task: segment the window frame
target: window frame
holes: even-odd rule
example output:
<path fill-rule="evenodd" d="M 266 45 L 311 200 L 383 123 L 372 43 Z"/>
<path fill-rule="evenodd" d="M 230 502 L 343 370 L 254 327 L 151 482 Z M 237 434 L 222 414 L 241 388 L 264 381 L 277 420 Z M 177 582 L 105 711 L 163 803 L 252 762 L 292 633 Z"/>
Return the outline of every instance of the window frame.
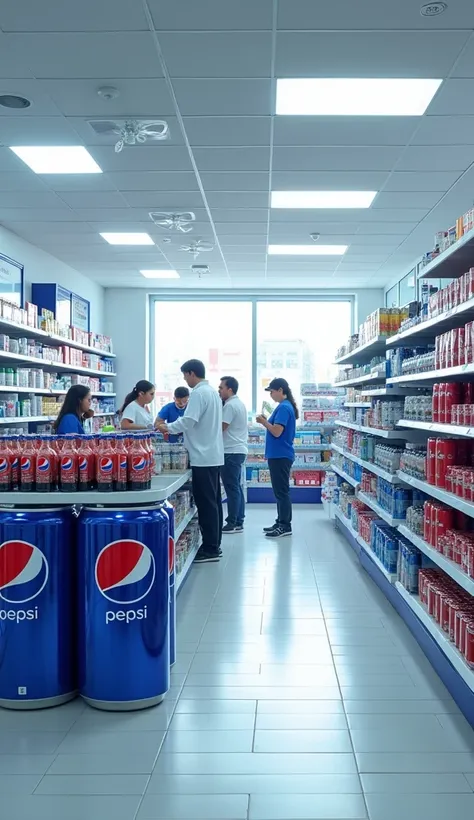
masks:
<path fill-rule="evenodd" d="M 256 411 L 258 389 L 257 352 L 257 304 L 263 302 L 349 302 L 351 322 L 350 334 L 354 334 L 356 303 L 356 298 L 354 294 L 310 294 L 306 293 L 280 294 L 271 293 L 258 295 L 246 293 L 206 292 L 170 291 L 166 293 L 154 294 L 149 295 L 149 317 L 150 339 L 149 368 L 149 378 L 153 379 L 155 372 L 155 326 L 154 307 L 156 302 L 220 302 L 224 303 L 235 302 L 249 302 L 251 306 L 251 328 L 252 334 L 251 357 L 252 406 L 251 411 L 254 415 Z"/>

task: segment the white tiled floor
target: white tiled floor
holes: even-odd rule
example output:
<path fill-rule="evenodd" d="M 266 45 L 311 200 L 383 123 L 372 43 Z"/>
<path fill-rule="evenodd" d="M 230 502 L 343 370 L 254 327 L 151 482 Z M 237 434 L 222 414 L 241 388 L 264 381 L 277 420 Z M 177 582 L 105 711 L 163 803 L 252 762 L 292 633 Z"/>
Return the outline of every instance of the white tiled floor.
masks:
<path fill-rule="evenodd" d="M 471 820 L 474 816 L 474 734 L 400 618 L 358 564 L 351 550 L 320 509 L 295 507 L 294 537 L 275 542 L 264 539 L 260 528 L 272 521 L 272 507 L 250 507 L 245 534 L 225 537 L 223 562 L 194 568 L 178 600 L 179 653 L 167 702 L 145 713 L 112 714 L 93 711 L 77 701 L 53 711 L 30 713 L 0 712 L 0 816 L 6 820 L 342 820 L 368 818 L 375 820 Z"/>

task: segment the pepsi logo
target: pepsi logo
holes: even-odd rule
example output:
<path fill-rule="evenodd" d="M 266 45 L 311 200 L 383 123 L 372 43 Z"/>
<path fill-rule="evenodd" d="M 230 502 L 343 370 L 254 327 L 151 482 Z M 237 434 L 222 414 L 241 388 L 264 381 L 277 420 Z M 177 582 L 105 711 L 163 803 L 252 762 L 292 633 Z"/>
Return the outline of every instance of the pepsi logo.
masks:
<path fill-rule="evenodd" d="M 11 540 L 0 544 L 0 598 L 9 603 L 25 603 L 37 597 L 43 590 L 47 582 L 49 574 L 49 567 L 45 556 L 41 550 L 34 545 L 24 541 Z"/>
<path fill-rule="evenodd" d="M 82 471 L 86 471 L 88 467 L 88 461 L 86 457 L 84 456 L 79 456 L 79 470 Z"/>
<path fill-rule="evenodd" d="M 111 473 L 113 469 L 113 462 L 111 458 L 107 457 L 101 457 L 99 460 L 99 465 L 101 472 L 106 473 Z"/>
<path fill-rule="evenodd" d="M 21 470 L 26 471 L 30 470 L 31 465 L 31 461 L 29 458 L 25 457 L 21 457 L 21 463 L 20 461 Z"/>
<path fill-rule="evenodd" d="M 68 457 L 66 457 L 61 460 L 61 470 L 68 471 L 70 471 L 73 467 L 73 462 L 72 458 Z"/>
<path fill-rule="evenodd" d="M 124 471 L 127 467 L 127 458 L 125 454 L 124 456 L 120 456 L 119 465 L 120 469 L 124 469 Z"/>
<path fill-rule="evenodd" d="M 137 456 L 133 457 L 132 458 L 132 467 L 133 471 L 140 472 L 146 469 L 147 461 L 144 457 Z"/>
<path fill-rule="evenodd" d="M 9 463 L 8 459 L 2 457 L 1 459 L 0 457 L 0 473 L 4 473 L 8 471 L 9 467 Z"/>
<path fill-rule="evenodd" d="M 19 464 L 19 460 L 18 456 L 15 456 L 12 461 L 12 469 L 14 470 L 18 469 Z"/>
<path fill-rule="evenodd" d="M 38 456 L 37 463 L 37 468 L 41 473 L 47 472 L 50 468 L 50 459 L 44 456 Z"/>
<path fill-rule="evenodd" d="M 173 574 L 174 569 L 175 559 L 175 545 L 174 538 L 170 536 L 169 539 L 169 575 Z"/>
<path fill-rule="evenodd" d="M 98 555 L 95 568 L 95 576 L 98 589 L 106 599 L 114 603 L 123 604 L 133 604 L 145 598 L 151 590 L 155 577 L 155 561 L 151 550 L 145 545 L 137 540 L 124 540 L 113 541 L 105 546 Z"/>

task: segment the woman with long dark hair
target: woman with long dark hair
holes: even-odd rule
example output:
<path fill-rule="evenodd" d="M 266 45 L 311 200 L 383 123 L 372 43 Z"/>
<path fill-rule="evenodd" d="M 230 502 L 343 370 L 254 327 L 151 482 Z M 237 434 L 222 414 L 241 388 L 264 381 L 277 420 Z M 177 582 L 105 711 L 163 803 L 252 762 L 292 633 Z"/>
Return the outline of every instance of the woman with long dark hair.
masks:
<path fill-rule="evenodd" d="M 53 424 L 54 433 L 58 435 L 75 434 L 84 435 L 83 421 L 93 416 L 93 410 L 91 410 L 91 392 L 88 386 L 78 384 L 70 387 L 65 397 L 56 421 Z"/>
<path fill-rule="evenodd" d="M 282 378 L 274 378 L 266 389 L 277 406 L 268 420 L 263 414 L 257 416 L 256 421 L 266 428 L 265 458 L 268 462 L 272 487 L 277 501 L 277 517 L 274 526 L 263 528 L 267 538 L 279 538 L 291 535 L 292 507 L 290 495 L 290 472 L 295 456 L 293 443 L 295 437 L 296 421 L 300 415 L 294 398 L 287 381 Z"/>
<path fill-rule="evenodd" d="M 153 419 L 148 405 L 153 401 L 155 392 L 155 386 L 147 380 L 139 380 L 131 392 L 127 394 L 123 404 L 119 412 L 121 416 L 121 428 L 124 430 L 140 430 L 153 428 Z"/>

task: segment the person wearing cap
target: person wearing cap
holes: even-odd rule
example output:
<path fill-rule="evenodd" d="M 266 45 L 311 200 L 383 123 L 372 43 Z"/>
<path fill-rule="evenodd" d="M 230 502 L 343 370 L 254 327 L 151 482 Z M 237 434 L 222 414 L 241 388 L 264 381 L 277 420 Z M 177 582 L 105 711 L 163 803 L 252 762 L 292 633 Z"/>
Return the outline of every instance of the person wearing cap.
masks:
<path fill-rule="evenodd" d="M 256 416 L 256 422 L 266 427 L 265 457 L 268 462 L 272 487 L 277 503 L 277 519 L 272 526 L 263 529 L 267 538 L 279 538 L 291 535 L 292 507 L 290 495 L 290 472 L 295 457 L 294 444 L 296 424 L 299 414 L 297 406 L 287 381 L 282 378 L 274 378 L 266 389 L 277 406 L 268 420 L 263 414 Z"/>
<path fill-rule="evenodd" d="M 186 387 L 178 386 L 174 391 L 174 400 L 168 403 L 161 408 L 155 422 L 155 427 L 157 427 L 161 420 L 167 423 L 171 423 L 183 416 L 189 400 L 189 389 Z M 183 438 L 182 434 L 177 435 L 169 434 L 169 442 L 171 443 L 182 442 Z"/>

